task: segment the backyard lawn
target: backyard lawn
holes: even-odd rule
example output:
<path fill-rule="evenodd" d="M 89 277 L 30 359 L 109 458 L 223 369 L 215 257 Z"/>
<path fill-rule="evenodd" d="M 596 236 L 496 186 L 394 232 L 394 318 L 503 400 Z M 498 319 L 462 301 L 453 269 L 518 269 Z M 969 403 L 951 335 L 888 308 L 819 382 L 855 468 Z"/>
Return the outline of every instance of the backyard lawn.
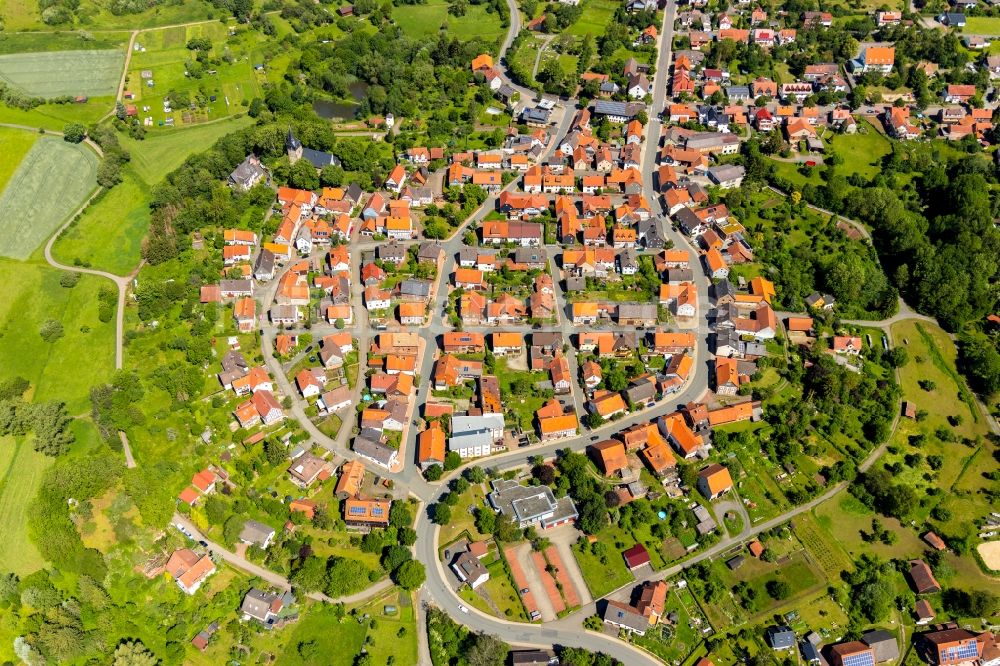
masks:
<path fill-rule="evenodd" d="M 475 519 L 470 509 L 483 506 L 485 499 L 485 493 L 480 485 L 472 485 L 461 497 L 458 504 L 452 510 L 452 519 L 448 524 L 442 526 L 438 543 L 442 548 L 460 537 L 466 530 L 473 539 L 477 539 L 481 536 L 474 526 Z"/>
<path fill-rule="evenodd" d="M 891 145 L 889 140 L 875 129 L 867 120 L 861 120 L 858 124 L 858 132 L 852 135 L 848 134 L 840 135 L 833 133 L 829 133 L 824 137 L 828 150 L 832 149 L 836 154 L 845 160 L 839 169 L 845 176 L 856 172 L 866 178 L 871 178 L 880 172 L 879 163 L 883 157 L 891 152 Z"/>
<path fill-rule="evenodd" d="M 678 589 L 675 581 L 669 581 L 670 587 L 664 607 L 664 614 L 677 613 L 677 621 L 672 624 L 661 622 L 658 627 L 635 639 L 636 644 L 653 653 L 666 663 L 679 663 L 694 651 L 701 643 L 700 629 L 707 626 L 697 604 L 689 589 Z"/>
<path fill-rule="evenodd" d="M 856 172 L 866 178 L 874 177 L 880 170 L 879 164 L 882 158 L 891 152 L 891 142 L 875 129 L 867 120 L 861 119 L 858 123 L 858 133 L 851 135 L 841 135 L 829 132 L 823 137 L 826 147 L 826 155 L 835 154 L 843 159 L 843 163 L 836 167 L 838 173 L 847 176 Z M 773 160 L 776 174 L 799 188 L 807 184 L 821 185 L 823 166 L 819 165 L 811 169 L 807 175 L 800 174 L 801 163 Z"/>
<path fill-rule="evenodd" d="M 605 547 L 604 560 L 593 552 L 593 544 L 586 545 L 574 544 L 572 550 L 591 595 L 595 599 L 602 597 L 612 591 L 631 583 L 634 579 L 616 545 L 615 540 L 611 535 L 611 528 L 607 528 L 602 534 L 597 535 L 599 543 Z"/>
<path fill-rule="evenodd" d="M 968 16 L 962 32 L 968 34 L 996 36 L 1000 36 L 1000 17 L 976 16 Z"/>

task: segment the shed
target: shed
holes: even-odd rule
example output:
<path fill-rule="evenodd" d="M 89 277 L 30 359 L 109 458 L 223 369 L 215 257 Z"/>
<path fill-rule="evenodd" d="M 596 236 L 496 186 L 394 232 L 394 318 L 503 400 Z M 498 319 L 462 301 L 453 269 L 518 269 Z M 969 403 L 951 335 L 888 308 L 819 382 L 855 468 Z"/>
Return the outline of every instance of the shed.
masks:
<path fill-rule="evenodd" d="M 623 556 L 629 569 L 633 570 L 642 566 L 650 564 L 650 557 L 645 547 L 641 544 L 637 544 L 623 552 Z"/>

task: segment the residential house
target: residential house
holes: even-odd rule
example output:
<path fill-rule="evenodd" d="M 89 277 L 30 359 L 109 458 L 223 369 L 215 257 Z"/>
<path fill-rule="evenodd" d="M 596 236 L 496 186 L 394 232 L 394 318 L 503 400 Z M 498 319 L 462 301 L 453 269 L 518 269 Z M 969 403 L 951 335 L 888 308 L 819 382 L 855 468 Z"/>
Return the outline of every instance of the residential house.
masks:
<path fill-rule="evenodd" d="M 216 567 L 210 556 L 206 554 L 199 555 L 190 549 L 185 548 L 177 550 L 172 553 L 165 566 L 166 571 L 175 581 L 180 589 L 188 595 L 194 594 L 205 580 L 216 571 Z"/>
<path fill-rule="evenodd" d="M 729 491 L 733 486 L 733 482 L 729 470 L 725 466 L 715 463 L 703 469 L 699 472 L 697 486 L 702 495 L 709 500 L 714 500 Z"/>

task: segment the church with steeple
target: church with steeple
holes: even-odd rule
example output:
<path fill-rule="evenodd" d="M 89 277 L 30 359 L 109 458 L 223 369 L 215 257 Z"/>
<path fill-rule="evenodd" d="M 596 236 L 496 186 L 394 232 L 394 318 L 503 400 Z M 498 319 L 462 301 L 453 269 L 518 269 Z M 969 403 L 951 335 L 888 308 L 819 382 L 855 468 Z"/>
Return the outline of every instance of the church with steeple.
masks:
<path fill-rule="evenodd" d="M 299 160 L 304 158 L 308 161 L 317 169 L 321 169 L 326 166 L 340 166 L 341 163 L 339 159 L 330 153 L 316 150 L 304 147 L 300 141 L 296 138 L 291 128 L 289 128 L 286 137 L 286 150 L 290 163 L 294 164 Z"/>

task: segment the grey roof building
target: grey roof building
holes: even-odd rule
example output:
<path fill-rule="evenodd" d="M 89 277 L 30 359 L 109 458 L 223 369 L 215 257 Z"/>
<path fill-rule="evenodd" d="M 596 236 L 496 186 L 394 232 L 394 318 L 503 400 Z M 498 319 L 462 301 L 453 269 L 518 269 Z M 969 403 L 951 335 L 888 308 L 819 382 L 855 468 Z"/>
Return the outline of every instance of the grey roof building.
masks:
<path fill-rule="evenodd" d="M 649 627 L 649 621 L 646 617 L 642 615 L 633 607 L 617 601 L 608 600 L 605 606 L 602 619 L 606 623 L 627 631 L 633 633 L 643 636 Z"/>
<path fill-rule="evenodd" d="M 551 114 L 550 110 L 537 107 L 523 109 L 521 115 L 521 119 L 524 123 L 543 125 L 548 123 Z"/>
<path fill-rule="evenodd" d="M 737 187 L 741 184 L 745 174 L 745 170 L 743 166 L 728 164 L 715 166 L 708 169 L 707 175 L 712 182 L 724 188 Z"/>
<path fill-rule="evenodd" d="M 515 650 L 510 653 L 512 666 L 558 666 L 559 662 L 558 658 L 550 651 L 546 650 Z"/>
<path fill-rule="evenodd" d="M 694 278 L 694 273 L 693 269 L 687 268 L 672 268 L 667 270 L 667 282 L 673 284 L 684 282 L 691 282 Z"/>
<path fill-rule="evenodd" d="M 658 311 L 656 303 L 621 303 L 618 307 L 618 315 L 617 317 L 619 322 L 634 322 L 639 321 L 644 322 L 655 323 L 658 318 Z"/>
<path fill-rule="evenodd" d="M 765 633 L 768 644 L 775 650 L 783 650 L 793 648 L 796 644 L 796 637 L 794 632 L 790 627 L 784 626 L 772 626 L 767 628 Z"/>
<path fill-rule="evenodd" d="M 548 260 L 545 248 L 541 247 L 517 247 L 513 253 L 513 261 L 518 264 L 525 264 L 530 268 L 540 268 L 544 269 L 547 265 Z"/>
<path fill-rule="evenodd" d="M 246 157 L 244 161 L 233 170 L 229 177 L 229 186 L 235 188 L 245 191 L 250 189 L 267 176 L 267 171 L 255 155 L 251 154 Z"/>
<path fill-rule="evenodd" d="M 560 525 L 576 519 L 578 514 L 572 499 L 566 496 L 557 500 L 548 486 L 523 486 L 513 479 L 499 479 L 491 482 L 493 490 L 488 496 L 489 503 L 496 511 L 512 517 L 522 529 L 531 525 L 539 525 L 544 528 Z"/>
<path fill-rule="evenodd" d="M 403 298 L 417 300 L 428 300 L 430 295 L 431 285 L 431 281 L 412 278 L 407 278 L 399 285 L 400 295 Z"/>
<path fill-rule="evenodd" d="M 731 100 L 746 100 L 750 98 L 750 90 L 748 86 L 742 85 L 733 85 L 727 87 L 726 90 L 727 97 Z"/>
<path fill-rule="evenodd" d="M 262 281 L 270 280 L 274 277 L 275 259 L 275 255 L 269 250 L 263 248 L 258 255 L 254 265 L 253 274 L 255 279 Z"/>
<path fill-rule="evenodd" d="M 489 572 L 479 559 L 468 550 L 459 554 L 452 563 L 451 568 L 460 579 L 474 589 L 489 579 Z"/>
<path fill-rule="evenodd" d="M 289 128 L 286 138 L 286 143 L 285 147 L 290 156 L 297 155 L 303 159 L 305 159 L 318 169 L 331 165 L 336 166 L 340 166 L 340 160 L 330 153 L 309 148 L 304 147 Z"/>
<path fill-rule="evenodd" d="M 896 637 L 888 631 L 882 630 L 872 630 L 863 634 L 861 640 L 872 648 L 875 663 L 877 664 L 898 659 L 900 655 L 898 643 Z"/>
<path fill-rule="evenodd" d="M 682 207 L 677 212 L 673 214 L 673 218 L 679 227 L 681 231 L 687 235 L 693 235 L 697 230 L 703 226 L 703 222 L 693 211 L 686 207 Z"/>
<path fill-rule="evenodd" d="M 648 381 L 644 381 L 625 390 L 628 401 L 632 404 L 637 405 L 643 404 L 656 398 L 656 387 L 654 382 Z"/>
<path fill-rule="evenodd" d="M 223 297 L 228 297 L 240 295 L 253 295 L 253 284 L 252 280 L 244 279 L 235 280 L 231 279 L 222 279 L 219 283 L 219 288 Z"/>
<path fill-rule="evenodd" d="M 251 619 L 255 620 L 269 629 L 275 625 L 282 611 L 296 603 L 295 597 L 289 592 L 285 592 L 281 595 L 270 592 L 266 592 L 256 588 L 251 588 L 245 596 L 241 605 L 241 611 L 247 620 Z"/>
<path fill-rule="evenodd" d="M 817 646 L 807 640 L 804 640 L 799 643 L 801 653 L 804 660 L 808 664 L 818 664 L 822 661 Z"/>
<path fill-rule="evenodd" d="M 268 547 L 275 534 L 275 530 L 267 525 L 252 519 L 248 519 L 245 523 L 239 535 L 240 541 L 248 544 L 257 545 L 265 549 Z"/>
<path fill-rule="evenodd" d="M 391 466 L 398 455 L 398 451 L 382 443 L 382 432 L 369 428 L 364 428 L 355 439 L 352 448 L 359 455 L 375 463 L 387 468 Z"/>
<path fill-rule="evenodd" d="M 633 119 L 645 106 L 638 103 L 629 103 L 606 100 L 597 100 L 594 104 L 594 115 L 608 117 L 608 119 L 614 122 L 624 122 Z"/>

